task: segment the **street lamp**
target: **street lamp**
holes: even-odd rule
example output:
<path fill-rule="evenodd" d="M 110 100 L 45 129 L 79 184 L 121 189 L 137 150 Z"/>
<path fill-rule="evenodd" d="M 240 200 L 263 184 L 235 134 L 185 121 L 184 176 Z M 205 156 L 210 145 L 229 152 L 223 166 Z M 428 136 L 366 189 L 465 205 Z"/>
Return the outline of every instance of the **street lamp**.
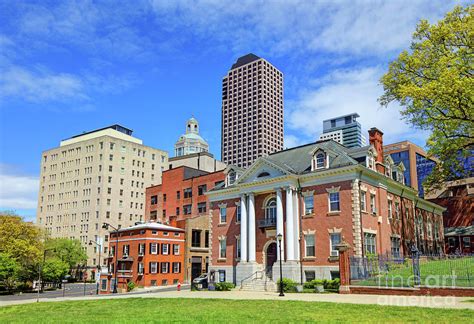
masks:
<path fill-rule="evenodd" d="M 110 227 L 115 230 L 116 236 L 115 256 L 114 274 L 115 280 L 113 291 L 113 293 L 117 293 L 118 278 L 117 278 L 118 258 L 118 229 L 110 224 L 105 222 L 104 222 L 102 226 L 102 228 L 106 229 L 107 231 L 109 227 Z"/>
<path fill-rule="evenodd" d="M 89 244 L 91 247 L 94 243 L 99 249 L 99 253 L 98 264 L 97 269 L 98 267 L 99 278 L 100 280 L 101 266 L 101 255 L 102 245 L 94 241 L 90 240 L 89 243 Z M 97 294 L 99 294 L 99 281 L 97 281 L 96 286 L 97 286 L 96 291 Z"/>
<path fill-rule="evenodd" d="M 280 232 L 277 236 L 278 243 L 279 249 L 279 255 L 280 277 L 280 292 L 279 296 L 285 296 L 283 290 L 283 285 L 282 266 L 282 249 L 281 245 L 283 236 Z"/>

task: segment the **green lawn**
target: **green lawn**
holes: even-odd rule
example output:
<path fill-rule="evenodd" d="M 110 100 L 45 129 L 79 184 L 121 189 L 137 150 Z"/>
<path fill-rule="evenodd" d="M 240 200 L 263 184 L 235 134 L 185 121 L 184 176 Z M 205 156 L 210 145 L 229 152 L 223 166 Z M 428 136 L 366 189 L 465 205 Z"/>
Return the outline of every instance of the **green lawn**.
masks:
<path fill-rule="evenodd" d="M 474 257 L 463 257 L 465 258 L 454 259 L 432 260 L 420 260 L 420 277 L 422 285 L 443 286 L 474 287 Z M 352 284 L 373 286 L 374 285 L 389 286 L 399 287 L 401 286 L 406 287 L 413 286 L 413 273 L 412 262 L 410 259 L 406 259 L 404 264 L 392 264 L 387 272 L 383 272 L 367 280 L 356 281 Z M 449 277 L 455 275 L 454 279 Z"/>
<path fill-rule="evenodd" d="M 347 322 L 405 322 L 409 321 L 424 322 L 455 322 L 466 323 L 471 322 L 474 317 L 474 311 L 468 310 L 453 310 L 406 307 L 379 306 L 293 301 L 198 299 L 128 298 L 126 299 L 109 299 L 84 301 L 48 302 L 4 307 L 0 307 L 0 323 L 36 323 L 55 322 L 59 323 L 136 322 L 198 322 L 202 323 L 257 322 L 311 322 L 316 321 Z"/>

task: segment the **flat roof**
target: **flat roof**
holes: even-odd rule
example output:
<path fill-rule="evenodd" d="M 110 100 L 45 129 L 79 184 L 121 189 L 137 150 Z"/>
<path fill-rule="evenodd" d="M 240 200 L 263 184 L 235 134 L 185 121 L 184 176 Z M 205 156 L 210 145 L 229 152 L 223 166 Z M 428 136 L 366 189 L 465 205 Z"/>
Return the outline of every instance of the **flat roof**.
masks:
<path fill-rule="evenodd" d="M 332 118 L 325 120 L 323 120 L 323 122 L 332 121 L 330 120 L 335 120 L 351 116 L 356 116 L 354 117 L 358 118 L 361 116 L 357 113 L 350 113 L 352 114 L 348 114 Z"/>
<path fill-rule="evenodd" d="M 109 129 L 113 129 L 115 130 L 131 136 L 133 132 L 134 131 L 130 129 L 118 124 L 114 124 L 112 125 L 98 129 L 93 130 L 88 132 L 84 132 L 80 134 L 72 136 L 72 137 L 69 138 L 75 138 L 86 135 L 90 134 L 104 130 Z"/>
<path fill-rule="evenodd" d="M 139 229 L 145 229 L 160 230 L 177 231 L 184 232 L 185 230 L 180 228 L 174 227 L 167 225 L 159 223 L 154 222 L 151 222 L 147 223 L 143 223 L 124 228 L 119 229 L 118 232 L 122 232 L 127 231 Z M 110 232 L 114 232 L 116 231 L 112 231 Z"/>

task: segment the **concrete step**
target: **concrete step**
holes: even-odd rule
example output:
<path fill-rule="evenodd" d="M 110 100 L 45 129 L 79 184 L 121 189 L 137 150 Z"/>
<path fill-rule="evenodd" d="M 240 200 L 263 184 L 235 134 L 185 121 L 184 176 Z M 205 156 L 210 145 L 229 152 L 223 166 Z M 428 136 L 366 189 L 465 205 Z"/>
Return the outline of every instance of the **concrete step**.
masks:
<path fill-rule="evenodd" d="M 268 280 L 265 283 L 265 280 L 252 280 L 254 281 L 244 282 L 244 283 L 240 289 L 240 290 L 247 291 L 275 291 L 277 290 L 276 283 Z"/>

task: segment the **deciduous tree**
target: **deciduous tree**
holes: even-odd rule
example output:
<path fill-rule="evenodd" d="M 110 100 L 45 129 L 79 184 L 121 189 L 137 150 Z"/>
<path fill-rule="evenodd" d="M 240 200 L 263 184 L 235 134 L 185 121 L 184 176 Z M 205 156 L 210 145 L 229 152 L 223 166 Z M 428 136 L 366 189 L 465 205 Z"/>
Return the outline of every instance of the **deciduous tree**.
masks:
<path fill-rule="evenodd" d="M 425 184 L 429 188 L 438 187 L 443 181 L 469 176 L 472 170 L 466 169 L 463 160 L 474 153 L 474 109 L 473 105 L 474 93 L 473 71 L 474 19 L 474 5 L 463 7 L 457 7 L 436 24 L 430 25 L 425 19 L 419 23 L 413 36 L 410 51 L 403 51 L 396 60 L 391 63 L 388 72 L 380 79 L 385 92 L 379 99 L 380 104 L 385 105 L 397 100 L 402 106 L 401 114 L 410 123 L 420 129 L 432 131 L 426 144 L 430 155 L 437 157 L 440 162 Z"/>

